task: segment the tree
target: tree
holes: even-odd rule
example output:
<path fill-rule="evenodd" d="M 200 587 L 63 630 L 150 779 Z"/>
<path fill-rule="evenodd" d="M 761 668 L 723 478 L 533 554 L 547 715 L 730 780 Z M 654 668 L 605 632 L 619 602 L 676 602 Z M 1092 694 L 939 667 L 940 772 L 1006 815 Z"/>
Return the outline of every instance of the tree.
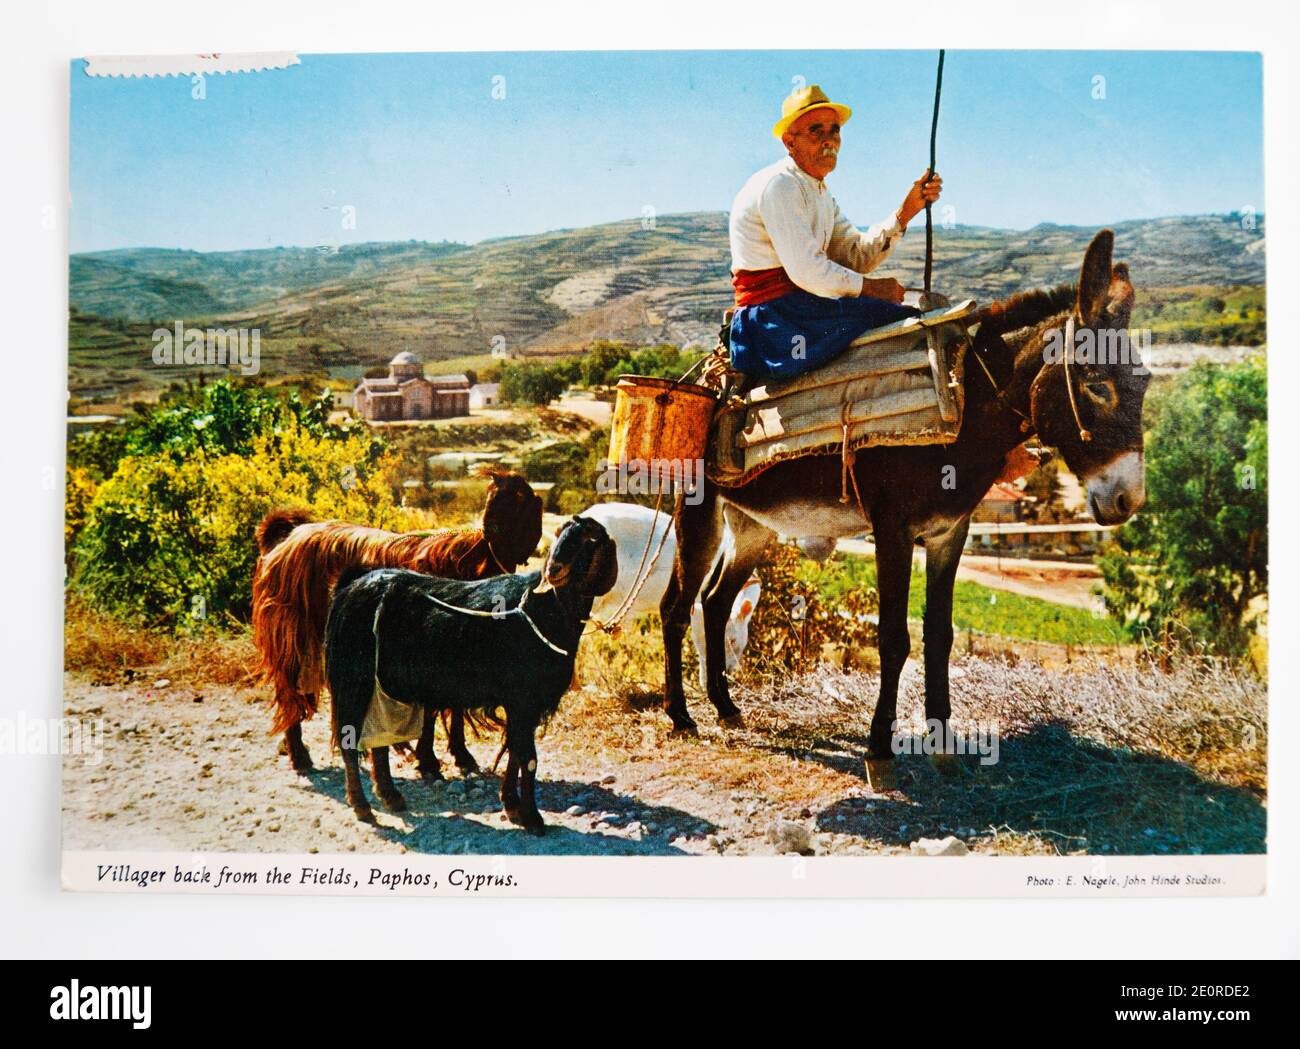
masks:
<path fill-rule="evenodd" d="M 1044 519 L 1054 519 L 1060 508 L 1062 490 L 1057 461 L 1053 459 L 1047 459 L 1026 476 L 1024 489 L 1026 493 L 1036 499 L 1039 512 Z"/>
<path fill-rule="evenodd" d="M 1179 378 L 1162 403 L 1146 443 L 1148 507 L 1118 533 L 1114 545 L 1101 560 L 1108 606 L 1125 620 L 1133 634 L 1160 637 L 1179 626 L 1219 654 L 1241 654 L 1249 638 L 1243 620 L 1252 599 L 1268 591 L 1267 510 L 1267 377 L 1263 361 L 1253 360 L 1227 368 L 1201 363 Z"/>
<path fill-rule="evenodd" d="M 544 406 L 562 394 L 569 384 L 569 379 L 557 369 L 538 364 L 506 365 L 502 370 L 501 385 L 501 394 L 504 400 L 511 403 Z"/>

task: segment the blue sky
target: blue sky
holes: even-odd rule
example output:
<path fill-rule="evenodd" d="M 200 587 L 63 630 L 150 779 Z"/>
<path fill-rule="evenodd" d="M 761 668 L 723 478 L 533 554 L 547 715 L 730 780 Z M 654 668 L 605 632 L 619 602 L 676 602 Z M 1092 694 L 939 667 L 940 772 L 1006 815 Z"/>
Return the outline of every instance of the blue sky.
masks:
<path fill-rule="evenodd" d="M 467 241 L 640 217 L 647 204 L 659 213 L 727 209 L 746 176 L 783 154 L 769 130 L 796 76 L 854 107 L 837 170 L 827 181 L 848 217 L 866 226 L 890 213 L 926 165 L 935 51 L 820 52 L 588 52 L 302 55 L 302 64 L 284 70 L 208 77 L 204 100 L 193 100 L 187 78 L 88 78 L 81 60 L 72 64 L 71 168 L 73 252 L 145 245 L 210 250 L 412 239 Z M 1042 221 L 1091 225 L 1162 215 L 1228 211 L 1250 206 L 1263 214 L 1262 61 L 1251 53 L 949 51 L 945 68 L 937 163 L 958 223 L 1025 228 Z M 340 205 L 355 207 L 356 229 L 341 229 Z M 1093 98 L 1097 76 L 1105 78 L 1105 99 Z"/>

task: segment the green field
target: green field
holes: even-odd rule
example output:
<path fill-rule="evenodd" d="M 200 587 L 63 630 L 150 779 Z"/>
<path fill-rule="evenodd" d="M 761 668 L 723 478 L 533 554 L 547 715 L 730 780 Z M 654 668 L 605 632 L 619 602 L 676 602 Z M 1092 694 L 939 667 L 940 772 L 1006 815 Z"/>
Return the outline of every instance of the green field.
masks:
<path fill-rule="evenodd" d="M 1123 641 L 1119 627 L 1111 618 L 1095 616 L 1089 611 L 994 589 L 960 579 L 955 586 L 953 621 L 957 630 L 969 630 L 1006 637 L 1059 644 L 1114 645 Z M 876 586 L 876 567 L 873 558 L 838 554 L 835 559 L 822 565 L 805 562 L 800 575 L 831 600 L 841 597 L 846 590 Z M 923 616 L 925 604 L 925 579 L 923 570 L 914 564 L 909 597 L 909 618 L 918 620 Z"/>
<path fill-rule="evenodd" d="M 1261 285 L 1209 286 L 1139 288 L 1132 326 L 1136 328 L 1150 328 L 1157 343 L 1190 343 L 1221 346 L 1260 346 L 1266 342 L 1265 307 L 1265 288 Z"/>

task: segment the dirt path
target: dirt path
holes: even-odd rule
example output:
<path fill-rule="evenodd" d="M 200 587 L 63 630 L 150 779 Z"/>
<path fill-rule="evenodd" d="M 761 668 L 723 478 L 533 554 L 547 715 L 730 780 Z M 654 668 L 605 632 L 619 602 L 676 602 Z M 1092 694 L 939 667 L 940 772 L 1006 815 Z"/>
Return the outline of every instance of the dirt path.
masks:
<path fill-rule="evenodd" d="M 497 779 L 491 774 L 464 778 L 447 766 L 448 782 L 429 787 L 405 764 L 394 770 L 410 809 L 398 816 L 376 809 L 380 827 L 358 824 L 344 800 L 342 763 L 328 751 L 328 709 L 305 725 L 305 739 L 319 767 L 310 776 L 297 776 L 267 734 L 268 718 L 257 693 L 228 687 L 103 685 L 72 673 L 65 684 L 68 716 L 104 720 L 105 753 L 97 766 L 70 756 L 64 766 L 64 847 L 189 851 L 511 853 L 636 855 L 769 854 L 779 850 L 769 837 L 783 820 L 808 832 L 804 846 L 820 854 L 905 853 L 916 840 L 958 836 L 971 851 L 991 853 L 1257 851 L 1263 846 L 1264 810 L 1258 795 L 1199 775 L 1183 761 L 1134 753 L 1129 739 L 1101 742 L 1114 723 L 1127 731 L 1138 708 L 1149 723 L 1166 707 L 1180 716 L 1188 685 L 1171 679 L 1159 695 L 1099 668 L 1090 678 L 967 658 L 954 665 L 954 710 L 959 717 L 989 719 L 1001 732 L 1000 761 L 950 780 L 921 755 L 898 758 L 900 790 L 875 793 L 863 775 L 866 735 L 877 686 L 871 675 L 818 672 L 758 690 L 736 689 L 750 726 L 724 735 L 698 693 L 690 701 L 702 729 L 698 738 L 671 738 L 668 721 L 636 683 L 590 682 L 567 696 L 540 741 L 539 804 L 550 829 L 542 839 L 511 826 L 499 812 Z M 921 704 L 920 671 L 913 661 L 905 670 L 899 714 L 908 719 Z M 470 743 L 480 763 L 490 767 L 496 741 Z"/>
<path fill-rule="evenodd" d="M 1097 597 L 1091 592 L 1101 579 L 1100 571 L 1093 565 L 1068 562 L 991 556 L 966 553 L 962 556 L 957 575 L 958 579 L 972 581 L 991 588 L 1068 606 L 1093 610 L 1097 605 Z M 842 553 L 875 557 L 874 543 L 868 540 L 848 539 L 837 542 L 837 549 Z M 923 571 L 925 564 L 924 549 L 917 549 L 914 553 L 914 567 Z"/>

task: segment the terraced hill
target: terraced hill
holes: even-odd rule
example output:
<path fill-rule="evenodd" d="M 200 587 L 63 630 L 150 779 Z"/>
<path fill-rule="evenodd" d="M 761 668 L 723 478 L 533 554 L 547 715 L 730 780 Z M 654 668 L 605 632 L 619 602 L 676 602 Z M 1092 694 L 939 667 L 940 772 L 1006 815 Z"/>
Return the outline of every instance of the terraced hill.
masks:
<path fill-rule="evenodd" d="M 720 316 L 730 301 L 726 214 L 711 212 L 661 216 L 650 230 L 638 220 L 460 245 L 416 243 L 358 245 L 332 253 L 297 247 L 209 254 L 137 248 L 72 257 L 70 302 L 78 312 L 70 345 L 74 390 L 133 387 L 139 392 L 172 378 L 151 366 L 149 333 L 156 324 L 174 321 L 256 327 L 262 332 L 263 372 L 269 379 L 343 373 L 384 363 L 401 349 L 413 349 L 436 369 L 486 361 L 493 350 L 519 356 L 560 356 L 578 352 L 595 338 L 712 345 Z M 1263 224 L 1247 229 L 1236 215 L 1175 217 L 1117 223 L 1117 256 L 1129 262 L 1138 287 L 1227 286 L 1264 283 Z M 1040 225 L 1021 232 L 968 226 L 936 230 L 935 284 L 941 291 L 987 301 L 1019 289 L 1073 279 L 1093 227 Z M 882 271 L 915 286 L 921 282 L 924 235 L 919 219 Z"/>

